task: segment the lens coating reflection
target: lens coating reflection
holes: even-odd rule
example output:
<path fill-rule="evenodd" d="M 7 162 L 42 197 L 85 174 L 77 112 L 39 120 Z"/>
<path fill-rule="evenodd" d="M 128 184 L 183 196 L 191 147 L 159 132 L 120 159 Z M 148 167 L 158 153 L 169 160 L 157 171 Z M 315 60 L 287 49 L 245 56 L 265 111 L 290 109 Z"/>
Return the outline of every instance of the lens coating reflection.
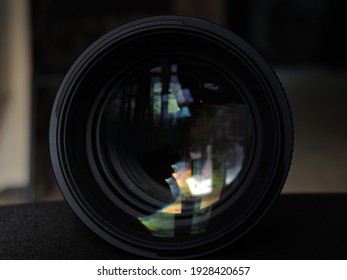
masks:
<path fill-rule="evenodd" d="M 165 58 L 146 63 L 141 67 L 131 70 L 131 76 L 127 76 L 119 83 L 113 86 L 104 107 L 100 121 L 100 141 L 102 148 L 102 158 L 113 179 L 118 182 L 123 180 L 121 194 L 133 204 L 142 205 L 134 218 L 143 226 L 143 231 L 155 237 L 164 237 L 189 236 L 208 232 L 213 218 L 213 209 L 219 205 L 223 196 L 230 196 L 238 187 L 238 181 L 246 171 L 251 155 L 252 121 L 249 109 L 233 82 L 211 67 L 200 61 L 185 59 Z"/>

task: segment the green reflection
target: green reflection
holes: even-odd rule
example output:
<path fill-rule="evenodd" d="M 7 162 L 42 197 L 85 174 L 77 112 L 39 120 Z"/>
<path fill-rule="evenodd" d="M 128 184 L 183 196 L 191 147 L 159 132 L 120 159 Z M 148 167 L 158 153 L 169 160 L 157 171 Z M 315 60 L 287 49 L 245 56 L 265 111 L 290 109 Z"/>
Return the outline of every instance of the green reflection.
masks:
<path fill-rule="evenodd" d="M 142 217 L 138 218 L 142 223 L 144 225 L 151 231 L 154 236 L 163 237 L 174 237 L 175 218 L 175 214 L 171 213 L 167 213 L 159 211 L 151 215 L 146 217 Z"/>

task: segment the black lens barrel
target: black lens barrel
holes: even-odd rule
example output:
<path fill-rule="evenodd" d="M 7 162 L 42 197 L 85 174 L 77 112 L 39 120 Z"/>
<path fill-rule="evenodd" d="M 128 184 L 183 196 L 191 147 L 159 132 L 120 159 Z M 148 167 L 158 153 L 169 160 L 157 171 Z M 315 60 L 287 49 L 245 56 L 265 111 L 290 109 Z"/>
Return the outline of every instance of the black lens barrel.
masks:
<path fill-rule="evenodd" d="M 129 252 L 151 258 L 192 258 L 210 253 L 236 241 L 251 229 L 268 211 L 281 191 L 289 170 L 293 146 L 293 132 L 291 114 L 286 96 L 274 71 L 252 47 L 224 27 L 196 18 L 177 16 L 161 16 L 142 19 L 115 29 L 92 44 L 75 62 L 62 82 L 53 107 L 49 131 L 51 161 L 58 184 L 66 200 L 76 214 L 92 231 L 111 244 Z"/>

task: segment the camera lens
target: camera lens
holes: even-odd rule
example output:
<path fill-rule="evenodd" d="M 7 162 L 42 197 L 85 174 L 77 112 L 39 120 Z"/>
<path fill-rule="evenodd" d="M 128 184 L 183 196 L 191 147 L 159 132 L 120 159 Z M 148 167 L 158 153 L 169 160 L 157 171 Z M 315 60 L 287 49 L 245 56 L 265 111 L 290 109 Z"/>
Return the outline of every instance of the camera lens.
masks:
<path fill-rule="evenodd" d="M 289 168 L 292 151 L 292 127 L 290 111 L 282 87 L 270 67 L 251 47 L 231 32 L 217 25 L 199 19 L 177 16 L 164 16 L 139 20 L 112 31 L 94 43 L 79 57 L 66 76 L 58 92 L 51 116 L 50 133 L 50 151 L 54 171 L 63 195 L 73 210 L 88 227 L 103 239 L 122 249 L 142 256 L 154 258 L 190 258 L 210 253 L 237 240 L 252 228 L 265 214 L 281 191 Z"/>

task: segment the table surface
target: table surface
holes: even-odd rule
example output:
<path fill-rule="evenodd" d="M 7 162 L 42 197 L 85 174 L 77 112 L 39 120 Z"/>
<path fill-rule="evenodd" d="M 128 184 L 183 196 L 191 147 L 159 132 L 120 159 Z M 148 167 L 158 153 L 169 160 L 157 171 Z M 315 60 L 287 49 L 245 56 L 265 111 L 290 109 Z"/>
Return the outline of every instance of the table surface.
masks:
<path fill-rule="evenodd" d="M 206 259 L 347 259 L 347 194 L 309 194 L 305 195 L 282 195 L 268 214 L 256 227 L 240 240 L 224 249 L 204 257 Z M 140 259 L 140 257 L 127 253 L 108 244 L 96 236 L 81 223 L 65 202 L 46 202 L 41 203 L 7 206 L 0 207 L 0 259 Z"/>

